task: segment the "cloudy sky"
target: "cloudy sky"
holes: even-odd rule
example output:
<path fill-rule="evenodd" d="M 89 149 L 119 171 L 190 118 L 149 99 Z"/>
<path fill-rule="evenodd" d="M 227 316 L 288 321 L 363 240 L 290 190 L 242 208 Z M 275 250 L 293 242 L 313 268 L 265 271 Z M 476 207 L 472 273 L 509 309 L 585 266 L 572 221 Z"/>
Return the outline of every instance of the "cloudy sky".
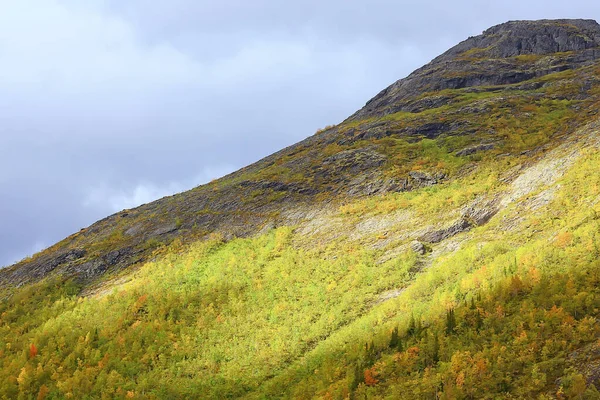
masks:
<path fill-rule="evenodd" d="M 569 17 L 600 18 L 600 4 L 596 1 L 449 1 L 252 0 L 0 0 L 0 265 L 6 265 L 46 247 L 102 217 L 192 187 L 232 171 L 314 133 L 320 127 L 342 121 L 383 88 L 414 70 L 457 42 L 507 20 Z"/>

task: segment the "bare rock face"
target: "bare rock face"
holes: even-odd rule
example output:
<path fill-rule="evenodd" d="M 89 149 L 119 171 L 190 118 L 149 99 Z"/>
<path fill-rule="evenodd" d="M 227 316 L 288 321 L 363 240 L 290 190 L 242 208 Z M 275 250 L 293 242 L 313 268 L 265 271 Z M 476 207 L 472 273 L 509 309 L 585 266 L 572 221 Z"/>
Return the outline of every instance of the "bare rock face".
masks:
<path fill-rule="evenodd" d="M 564 20 L 512 21 L 495 26 L 485 31 L 481 35 L 470 38 L 451 49 L 438 58 L 441 60 L 448 57 L 457 55 L 473 49 L 486 49 L 479 52 L 479 54 L 488 58 L 505 58 L 523 55 L 544 55 L 561 52 L 578 51 L 600 47 L 600 26 L 595 20 Z"/>

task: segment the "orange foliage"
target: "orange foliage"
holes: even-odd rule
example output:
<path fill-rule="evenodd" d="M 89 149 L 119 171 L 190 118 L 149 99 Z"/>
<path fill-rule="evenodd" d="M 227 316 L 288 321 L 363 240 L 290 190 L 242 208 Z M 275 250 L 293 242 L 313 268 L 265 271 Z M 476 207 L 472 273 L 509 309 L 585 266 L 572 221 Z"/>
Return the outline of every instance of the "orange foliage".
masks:
<path fill-rule="evenodd" d="M 33 358 L 37 356 L 38 352 L 38 350 L 34 343 L 33 342 L 30 346 L 29 353 L 30 358 Z"/>
<path fill-rule="evenodd" d="M 464 371 L 460 371 L 456 378 L 456 386 L 460 388 L 464 385 L 465 381 L 465 375 Z"/>
<path fill-rule="evenodd" d="M 562 232 L 557 235 L 556 240 L 556 245 L 559 247 L 563 248 L 567 246 L 572 242 L 573 238 L 573 234 L 569 232 Z"/>
<path fill-rule="evenodd" d="M 142 294 L 137 300 L 135 304 L 135 306 L 136 310 L 144 306 L 147 300 L 148 296 L 147 294 Z"/>
<path fill-rule="evenodd" d="M 418 357 L 419 353 L 419 348 L 415 346 L 414 346 L 407 349 L 407 353 L 412 357 Z"/>
<path fill-rule="evenodd" d="M 379 381 L 376 379 L 375 375 L 374 368 L 372 368 L 364 371 L 364 376 L 365 384 L 368 386 L 372 386 L 376 385 Z"/>
<path fill-rule="evenodd" d="M 46 385 L 42 385 L 40 388 L 40 389 L 37 396 L 37 400 L 44 400 L 50 391 Z"/>
<path fill-rule="evenodd" d="M 539 269 L 535 268 L 536 267 L 531 267 L 529 271 L 529 280 L 534 284 L 536 284 L 540 282 L 541 275 Z"/>
<path fill-rule="evenodd" d="M 108 353 L 106 353 L 102 359 L 98 363 L 98 368 L 102 369 L 103 368 L 108 364 L 109 358 Z"/>
<path fill-rule="evenodd" d="M 488 369 L 487 363 L 485 359 L 483 358 L 478 358 L 475 364 L 475 367 L 476 371 L 480 376 L 486 373 Z"/>

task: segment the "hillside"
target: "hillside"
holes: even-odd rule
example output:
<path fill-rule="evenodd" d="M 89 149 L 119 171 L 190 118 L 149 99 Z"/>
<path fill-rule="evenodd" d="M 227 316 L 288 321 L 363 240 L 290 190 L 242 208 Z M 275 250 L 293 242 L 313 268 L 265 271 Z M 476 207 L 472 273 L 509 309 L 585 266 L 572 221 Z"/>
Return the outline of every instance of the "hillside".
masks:
<path fill-rule="evenodd" d="M 267 158 L 207 185 L 108 217 L 0 273 L 0 398 L 426 398 L 600 398 L 600 324 L 600 250 L 600 135 L 600 25 L 591 20 L 511 21 L 469 38 L 379 93 L 351 117 Z"/>

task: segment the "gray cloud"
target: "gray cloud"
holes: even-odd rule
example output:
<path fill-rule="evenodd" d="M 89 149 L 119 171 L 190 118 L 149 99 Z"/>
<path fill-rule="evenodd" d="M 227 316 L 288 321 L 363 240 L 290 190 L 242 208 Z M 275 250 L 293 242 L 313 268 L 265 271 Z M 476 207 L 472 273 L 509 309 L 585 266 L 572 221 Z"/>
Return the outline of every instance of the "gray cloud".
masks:
<path fill-rule="evenodd" d="M 273 0 L 231 0 L 225 1 L 191 0 L 89 0 L 8 0 L 2 3 L 0 26 L 0 266 L 45 247 L 112 212 L 193 187 L 245 165 L 313 133 L 317 128 L 343 120 L 379 91 L 459 41 L 505 20 L 569 17 L 600 17 L 600 5 L 590 1 L 558 1 L 504 2 L 490 1 L 420 2 L 379 0 L 364 2 L 342 0 L 289 2 Z"/>

